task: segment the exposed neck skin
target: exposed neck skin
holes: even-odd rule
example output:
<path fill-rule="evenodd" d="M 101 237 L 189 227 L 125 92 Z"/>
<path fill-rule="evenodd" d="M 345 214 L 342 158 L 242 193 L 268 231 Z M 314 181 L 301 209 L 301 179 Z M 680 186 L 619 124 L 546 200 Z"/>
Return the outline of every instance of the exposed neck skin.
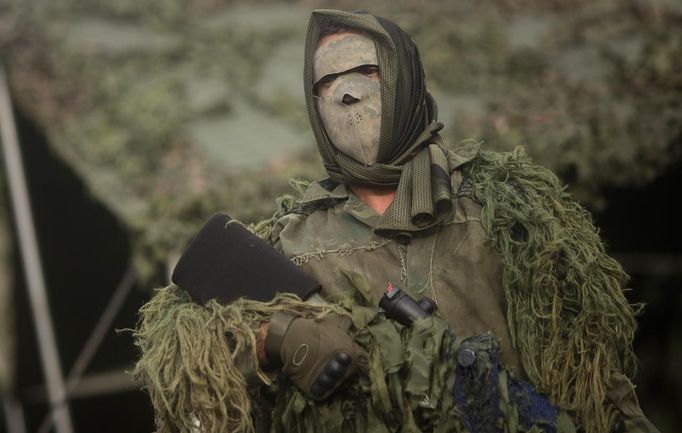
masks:
<path fill-rule="evenodd" d="M 383 215 L 388 207 L 390 206 L 394 199 L 396 194 L 397 186 L 386 186 L 382 187 L 378 186 L 353 185 L 349 185 L 350 189 L 366 204 L 378 214 Z"/>

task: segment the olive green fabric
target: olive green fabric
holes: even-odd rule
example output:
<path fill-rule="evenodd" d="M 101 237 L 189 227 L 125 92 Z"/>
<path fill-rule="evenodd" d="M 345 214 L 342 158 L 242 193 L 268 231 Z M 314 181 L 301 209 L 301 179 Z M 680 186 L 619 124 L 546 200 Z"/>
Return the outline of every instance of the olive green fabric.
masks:
<path fill-rule="evenodd" d="M 235 335 L 240 323 L 266 319 L 271 312 L 295 311 L 305 317 L 318 316 L 322 322 L 326 316 L 321 307 L 312 307 L 292 297 L 282 296 L 267 304 L 241 300 L 229 307 L 211 303 L 206 308 L 196 305 L 183 291 L 173 286 L 158 291 L 154 298 L 143 310 L 143 320 L 138 333 L 144 355 L 135 372 L 145 378 L 156 410 L 158 431 L 251 432 L 339 432 L 463 432 L 459 413 L 454 405 L 452 389 L 456 376 L 453 354 L 467 339 L 453 339 L 446 321 L 438 317 L 418 320 L 408 329 L 380 315 L 363 287 L 362 278 L 356 277 L 357 288 L 352 295 L 338 298 L 338 303 L 350 312 L 356 341 L 368 349 L 370 356 L 367 372 L 348 382 L 329 399 L 322 402 L 311 400 L 283 377 L 277 383 L 261 380 L 270 387 L 265 393 L 277 397 L 271 407 L 261 404 L 265 395 L 257 393 L 257 385 L 248 386 L 238 373 L 232 382 L 224 372 L 234 366 L 249 370 L 254 357 L 247 342 L 239 351 L 243 336 Z M 519 421 L 519 404 L 504 395 L 513 375 L 501 370 L 499 382 L 484 381 L 479 385 L 482 390 L 499 388 L 502 398 L 499 404 L 505 432 L 541 431 L 540 426 L 524 429 Z M 575 433 L 575 427 L 562 410 L 556 421 L 557 433 Z M 484 369 L 496 368 L 488 357 L 482 356 L 486 347 L 479 342 L 475 346 L 478 364 Z M 258 401 L 238 400 L 234 396 L 240 393 Z M 491 337 L 481 341 L 495 342 Z"/>
<path fill-rule="evenodd" d="M 452 189 L 458 193 L 453 212 L 447 220 L 431 230 L 406 239 L 385 238 L 376 233 L 382 219 L 341 184 L 332 189 L 328 183 L 312 184 L 301 200 L 300 209 L 282 217 L 274 224 L 271 237 L 275 245 L 288 257 L 321 280 L 325 295 L 333 298 L 353 290 L 360 275 L 368 293 L 376 302 L 389 281 L 402 287 L 413 296 L 430 295 L 437 301 L 441 315 L 446 318 L 458 336 L 467 337 L 491 330 L 500 341 L 502 363 L 515 373 L 526 377 L 555 403 L 573 411 L 587 433 L 610 432 L 624 415 L 619 405 L 607 398 L 608 390 L 620 384 L 617 378 L 633 378 L 635 362 L 631 344 L 634 336 L 636 307 L 630 306 L 623 294 L 628 278 L 618 263 L 607 255 L 588 214 L 564 192 L 556 177 L 549 171 L 531 164 L 521 151 L 503 154 L 483 152 L 475 156 L 475 145 L 448 154 L 451 167 L 463 169 L 452 173 Z M 311 213 L 316 204 L 320 209 Z"/>
<path fill-rule="evenodd" d="M 467 431 L 460 420 L 461 414 L 455 405 L 452 389 L 456 379 L 456 364 L 453 354 L 466 339 L 453 339 L 447 322 L 437 316 L 415 321 L 409 329 L 378 314 L 372 300 L 363 297 L 361 287 L 353 296 L 338 299 L 349 308 L 356 328 L 356 340 L 370 351 L 369 372 L 342 387 L 327 400 L 320 402 L 306 398 L 300 391 L 284 382 L 280 383 L 278 399 L 273 416 L 272 432 L 387 433 L 403 432 L 416 433 L 455 433 Z M 537 424 L 526 430 L 519 422 L 519 404 L 503 397 L 498 404 L 504 420 L 494 418 L 495 431 L 511 433 L 544 431 Z M 564 411 L 559 411 L 556 426 L 556 433 L 575 433 L 575 427 Z M 502 371 L 499 381 L 482 383 L 481 388 L 499 389 L 503 395 L 512 376 L 506 371 Z M 481 356 L 478 361 L 482 368 L 496 368 Z"/>
<path fill-rule="evenodd" d="M 403 289 L 414 298 L 429 296 L 437 302 L 440 315 L 446 318 L 459 337 L 469 337 L 492 331 L 500 341 L 502 363 L 517 374 L 523 374 L 518 354 L 513 348 L 506 317 L 507 307 L 504 290 L 501 283 L 503 268 L 499 255 L 486 242 L 486 234 L 480 222 L 481 207 L 470 198 L 461 196 L 454 203 L 454 210 L 444 222 L 427 233 L 416 234 L 408 241 L 404 238 L 384 237 L 375 232 L 380 226 L 382 218 L 350 191 L 346 185 L 340 184 L 328 192 L 320 183 L 313 183 L 300 200 L 300 209 L 323 207 L 311 213 L 294 211 L 280 218 L 273 226 L 271 237 L 274 246 L 304 270 L 316 276 L 323 287 L 322 295 L 331 299 L 353 291 L 356 286 L 365 287 L 375 306 L 390 282 Z M 470 149 L 464 147 L 462 152 L 452 152 L 451 160 L 453 165 L 465 163 L 477 154 Z M 451 188 L 456 191 L 460 186 L 454 183 Z M 458 175 L 451 178 L 457 183 Z"/>
<path fill-rule="evenodd" d="M 450 213 L 451 203 L 446 152 L 438 133 L 444 126 L 437 121 L 437 108 L 434 100 L 426 91 L 424 74 L 417 48 L 411 38 L 393 22 L 365 13 L 354 13 L 332 10 L 316 10 L 311 15 L 306 42 L 304 73 L 304 87 L 309 119 L 326 169 L 331 179 L 340 183 L 357 183 L 375 185 L 398 185 L 398 193 L 381 226 L 385 235 L 394 232 L 410 233 L 431 227 L 439 223 Z M 337 150 L 329 138 L 317 111 L 313 89 L 313 57 L 324 26 L 329 24 L 346 26 L 367 33 L 375 42 L 381 80 L 381 92 L 382 112 L 380 142 L 377 164 L 365 165 Z"/>
<path fill-rule="evenodd" d="M 257 383 L 271 384 L 271 378 L 258 367 L 256 352 L 256 329 L 261 321 L 267 320 L 275 313 L 284 311 L 303 317 L 324 317 L 332 312 L 344 314 L 344 310 L 331 305 L 323 306 L 302 303 L 298 298 L 290 295 L 281 295 L 269 304 L 241 299 L 229 305 L 222 305 L 212 300 L 204 306 L 195 303 L 184 290 L 172 285 L 156 291 L 152 299 L 140 309 L 140 320 L 134 332 L 135 341 L 141 353 L 133 374 L 138 384 L 148 391 L 155 413 L 156 428 L 158 433 L 200 431 L 206 433 L 220 433 L 225 432 L 246 433 L 254 431 L 251 395 Z"/>
<path fill-rule="evenodd" d="M 276 398 L 272 415 L 274 431 L 387 431 L 463 431 L 451 401 L 452 380 L 442 356 L 450 351 L 441 334 L 450 325 L 460 340 L 491 331 L 499 341 L 501 363 L 512 376 L 525 377 L 557 405 L 567 410 L 587 433 L 606 433 L 622 427 L 627 432 L 657 432 L 640 412 L 629 377 L 632 364 L 631 341 L 634 330 L 633 311 L 622 294 L 626 278 L 617 264 L 607 256 L 587 214 L 567 197 L 551 173 L 531 164 L 520 151 L 509 154 L 477 153 L 478 145 L 472 142 L 448 153 L 448 164 L 456 169 L 451 174 L 452 190 L 458 193 L 447 221 L 409 238 L 380 237 L 374 231 L 382 219 L 344 186 L 325 181 L 310 185 L 302 199 L 285 198 L 276 217 L 254 228 L 295 263 L 320 278 L 326 296 L 349 311 L 355 325 L 355 340 L 370 352 L 368 373 L 338 390 L 339 395 L 322 404 L 308 399 L 284 378 L 275 384 L 254 366 L 253 342 L 255 325 L 277 311 L 289 310 L 312 314 L 300 301 L 286 299 L 284 304 L 237 303 L 230 306 L 209 305 L 208 310 L 193 304 L 173 287 L 160 292 L 143 310 L 143 319 L 137 335 L 143 354 L 136 374 L 151 392 L 160 432 L 200 424 L 203 431 L 220 431 L 228 426 L 235 431 L 250 431 L 253 426 L 248 415 L 262 395 L 251 402 L 243 371 L 255 370 L 254 383 L 263 383 Z M 376 302 L 390 280 L 416 298 L 427 294 L 439 304 L 439 316 L 408 331 L 376 314 Z M 558 419 L 567 430 L 567 417 Z M 241 352 L 225 348 L 241 346 Z"/>
<path fill-rule="evenodd" d="M 618 376 L 634 377 L 636 360 L 632 347 L 636 326 L 635 316 L 640 306 L 630 306 L 624 295 L 629 278 L 619 264 L 608 255 L 589 214 L 565 192 L 556 176 L 547 169 L 533 165 L 520 148 L 511 153 L 482 153 L 464 169 L 468 192 L 482 204 L 481 224 L 504 263 L 502 283 L 506 294 L 508 327 L 528 378 L 555 403 L 575 411 L 587 433 L 610 432 L 623 414 L 623 410 L 606 401 L 607 391 L 618 385 Z"/>
<path fill-rule="evenodd" d="M 641 409 L 633 385 L 629 379 L 623 375 L 616 375 L 614 378 L 615 385 L 607 391 L 607 396 L 608 400 L 618 407 L 621 413 L 621 418 L 616 425 L 616 431 L 621 432 L 641 433 L 650 432 L 658 433 L 656 427 L 646 418 Z"/>

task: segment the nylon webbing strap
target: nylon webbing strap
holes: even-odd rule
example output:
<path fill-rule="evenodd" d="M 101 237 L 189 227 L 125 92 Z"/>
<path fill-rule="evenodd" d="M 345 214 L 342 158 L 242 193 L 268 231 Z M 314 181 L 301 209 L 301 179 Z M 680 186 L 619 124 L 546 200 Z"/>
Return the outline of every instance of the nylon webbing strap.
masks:
<path fill-rule="evenodd" d="M 265 340 L 265 349 L 267 360 L 271 367 L 277 368 L 282 366 L 281 353 L 282 344 L 286 333 L 290 325 L 296 317 L 287 313 L 280 312 L 273 314 L 269 322 L 267 336 Z"/>

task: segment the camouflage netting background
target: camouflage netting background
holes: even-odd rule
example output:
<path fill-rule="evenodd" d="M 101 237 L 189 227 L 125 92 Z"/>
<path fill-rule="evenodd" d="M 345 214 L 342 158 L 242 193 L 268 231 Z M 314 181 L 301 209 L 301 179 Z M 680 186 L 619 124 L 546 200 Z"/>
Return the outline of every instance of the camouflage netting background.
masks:
<path fill-rule="evenodd" d="M 211 212 L 221 209 L 246 220 L 258 219 L 273 209 L 272 199 L 286 190 L 285 179 L 291 176 L 321 177 L 305 113 L 300 75 L 307 17 L 315 2 L 240 4 L 207 0 L 109 1 L 75 0 L 39 1 L 4 1 L 0 31 L 3 58 L 9 71 L 17 105 L 46 133 L 53 149 L 81 175 L 92 192 L 131 228 L 143 273 L 165 259 Z M 535 160 L 561 173 L 581 200 L 600 206 L 599 187 L 647 184 L 682 155 L 682 3 L 655 1 L 473 1 L 453 2 L 444 9 L 440 2 L 386 2 L 372 11 L 392 17 L 412 34 L 421 50 L 431 90 L 439 104 L 447 140 L 454 142 L 470 137 L 483 138 L 491 148 L 506 149 L 524 143 Z M 335 2 L 338 7 L 355 8 L 354 2 Z"/>
<path fill-rule="evenodd" d="M 46 135 L 53 150 L 79 174 L 91 192 L 128 226 L 141 275 L 159 280 L 168 260 L 213 212 L 222 210 L 249 222 L 274 211 L 273 199 L 289 190 L 285 181 L 292 176 L 317 178 L 323 175 L 307 121 L 301 82 L 304 40 L 309 12 L 315 7 L 366 8 L 355 1 L 236 2 L 216 0 L 1 0 L 0 5 L 0 55 L 7 68 L 16 105 Z M 682 5 L 679 0 L 497 0 L 445 2 L 399 1 L 374 3 L 372 12 L 386 15 L 411 33 L 420 49 L 430 90 L 438 102 L 446 140 L 452 143 L 471 137 L 483 139 L 491 149 L 508 149 L 523 143 L 534 160 L 557 171 L 579 199 L 596 209 L 606 204 L 599 190 L 611 186 L 643 186 L 682 159 Z M 6 297 L 9 272 L 0 272 L 0 296 Z M 0 229 L 7 221 L 6 212 L 0 212 Z M 0 233 L 0 253 L 7 237 Z"/>

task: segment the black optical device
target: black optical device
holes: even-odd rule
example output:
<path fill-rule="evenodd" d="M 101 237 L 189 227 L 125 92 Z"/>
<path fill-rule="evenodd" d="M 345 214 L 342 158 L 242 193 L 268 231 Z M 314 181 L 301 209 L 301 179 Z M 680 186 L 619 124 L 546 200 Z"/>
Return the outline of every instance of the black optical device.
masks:
<path fill-rule="evenodd" d="M 258 301 L 271 301 L 277 293 L 291 293 L 305 299 L 319 290 L 320 284 L 315 278 L 301 270 L 267 243 L 249 231 L 239 222 L 224 214 L 215 214 L 204 226 L 191 242 L 175 267 L 172 277 L 172 281 L 191 295 L 193 299 L 203 305 L 213 298 L 222 303 L 229 303 L 241 297 L 245 297 Z"/>
<path fill-rule="evenodd" d="M 389 286 L 379 302 L 379 307 L 384 310 L 387 318 L 394 320 L 405 326 L 409 327 L 414 320 L 430 317 L 438 308 L 433 300 L 427 297 L 423 298 L 418 302 L 398 287 L 392 286 L 389 282 Z"/>

